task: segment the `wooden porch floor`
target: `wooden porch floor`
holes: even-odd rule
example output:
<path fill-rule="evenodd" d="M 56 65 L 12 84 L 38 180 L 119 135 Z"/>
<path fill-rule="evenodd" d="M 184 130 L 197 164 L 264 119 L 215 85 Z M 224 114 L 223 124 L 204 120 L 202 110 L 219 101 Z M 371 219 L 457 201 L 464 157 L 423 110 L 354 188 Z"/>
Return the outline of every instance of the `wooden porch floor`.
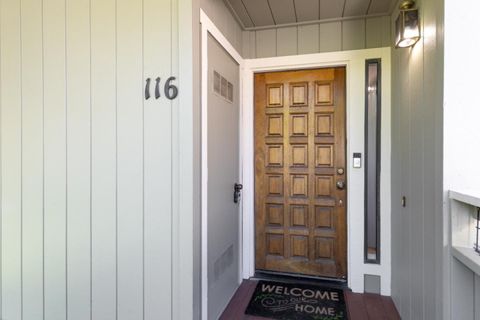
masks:
<path fill-rule="evenodd" d="M 401 319 L 391 298 L 374 294 L 358 294 L 346 291 L 346 300 L 348 315 L 350 320 L 397 320 Z M 245 315 L 244 312 L 248 304 L 255 289 L 257 282 L 252 280 L 244 280 L 220 318 L 220 320 L 265 320 L 267 318 Z"/>

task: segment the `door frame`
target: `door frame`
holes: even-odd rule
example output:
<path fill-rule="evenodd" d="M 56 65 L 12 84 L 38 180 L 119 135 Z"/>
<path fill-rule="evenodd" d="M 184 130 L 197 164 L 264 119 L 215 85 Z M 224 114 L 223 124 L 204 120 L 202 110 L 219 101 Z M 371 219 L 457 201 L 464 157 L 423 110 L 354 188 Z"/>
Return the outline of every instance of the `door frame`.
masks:
<path fill-rule="evenodd" d="M 348 286 L 355 292 L 364 292 L 364 274 L 381 276 L 381 295 L 391 295 L 391 224 L 391 125 L 390 113 L 391 103 L 391 76 L 390 47 L 300 55 L 279 57 L 250 59 L 244 59 L 243 76 L 243 97 L 241 134 L 243 142 L 243 170 L 243 246 L 243 278 L 248 279 L 255 274 L 255 219 L 254 196 L 255 188 L 254 151 L 254 73 L 269 72 L 332 67 L 346 67 L 346 139 L 347 187 L 347 270 Z M 381 232 L 381 245 L 382 259 L 381 264 L 365 264 L 364 259 L 364 163 L 361 169 L 352 169 L 352 152 L 360 152 L 364 155 L 364 141 L 365 59 L 381 58 L 382 64 L 382 80 L 381 147 L 381 180 L 382 188 L 380 197 L 381 201 L 381 228 L 387 232 Z M 361 226 L 356 228 L 349 226 Z"/>
<path fill-rule="evenodd" d="M 381 295 L 391 295 L 391 117 L 391 51 L 390 47 L 267 58 L 244 59 L 209 18 L 200 8 L 201 36 L 201 91 L 202 95 L 201 136 L 202 140 L 201 151 L 202 170 L 201 179 L 201 250 L 201 293 L 202 319 L 207 320 L 208 295 L 207 262 L 207 199 L 208 176 L 206 138 L 208 133 L 207 122 L 208 116 L 206 108 L 208 101 L 208 34 L 214 37 L 227 52 L 240 64 L 240 151 L 240 183 L 244 185 L 240 206 L 241 214 L 239 247 L 241 254 L 239 258 L 240 265 L 239 284 L 242 279 L 248 279 L 254 275 L 255 269 L 254 193 L 254 90 L 254 73 L 259 72 L 278 71 L 342 66 L 346 66 L 346 135 L 347 139 L 346 160 L 349 167 L 347 171 L 347 242 L 347 266 L 348 286 L 355 292 L 364 292 L 364 274 L 381 276 Z M 364 143 L 365 59 L 381 58 L 382 63 L 381 92 L 382 109 L 381 118 L 381 169 L 381 229 L 387 232 L 381 232 L 381 245 L 382 259 L 381 264 L 365 264 L 364 256 L 364 166 L 360 169 L 352 169 L 352 152 L 364 152 Z M 356 122 L 351 119 L 356 114 L 358 120 Z M 357 228 L 349 228 L 355 225 L 361 226 Z M 349 241 L 352 239 L 360 239 L 360 241 Z M 362 192 L 353 192 L 354 188 Z M 358 134 L 352 135 L 353 130 Z"/>
<path fill-rule="evenodd" d="M 208 35 L 211 35 L 239 65 L 239 135 L 240 139 L 239 144 L 239 183 L 242 183 L 243 156 L 242 151 L 243 144 L 242 137 L 242 130 L 241 126 L 243 122 L 242 116 L 243 82 L 243 76 L 244 60 L 241 56 L 209 18 L 204 11 L 200 9 L 201 37 L 201 252 L 201 320 L 208 320 L 208 93 L 209 89 L 208 78 Z M 242 214 L 243 210 L 242 200 L 239 204 L 239 252 L 242 253 Z M 242 254 L 239 255 L 239 267 L 238 284 L 240 284 L 242 277 Z"/>

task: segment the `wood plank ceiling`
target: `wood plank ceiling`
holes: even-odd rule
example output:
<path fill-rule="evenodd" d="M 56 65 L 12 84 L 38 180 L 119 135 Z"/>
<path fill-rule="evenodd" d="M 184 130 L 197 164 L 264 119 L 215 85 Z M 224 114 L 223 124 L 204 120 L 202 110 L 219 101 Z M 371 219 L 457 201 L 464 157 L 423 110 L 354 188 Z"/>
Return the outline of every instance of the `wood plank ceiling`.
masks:
<path fill-rule="evenodd" d="M 364 16 L 373 16 L 390 14 L 397 0 L 224 0 L 237 16 L 245 29 L 251 29 L 283 25 L 303 23 L 311 21 L 316 21 Z"/>

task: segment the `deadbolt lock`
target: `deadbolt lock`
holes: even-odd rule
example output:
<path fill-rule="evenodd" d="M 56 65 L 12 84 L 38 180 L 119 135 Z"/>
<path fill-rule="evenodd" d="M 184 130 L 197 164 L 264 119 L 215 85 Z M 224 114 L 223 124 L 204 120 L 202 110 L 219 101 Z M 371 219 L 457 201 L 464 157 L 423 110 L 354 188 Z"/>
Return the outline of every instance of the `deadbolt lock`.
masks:
<path fill-rule="evenodd" d="M 338 168 L 337 170 L 337 174 L 342 175 L 344 174 L 344 168 Z"/>

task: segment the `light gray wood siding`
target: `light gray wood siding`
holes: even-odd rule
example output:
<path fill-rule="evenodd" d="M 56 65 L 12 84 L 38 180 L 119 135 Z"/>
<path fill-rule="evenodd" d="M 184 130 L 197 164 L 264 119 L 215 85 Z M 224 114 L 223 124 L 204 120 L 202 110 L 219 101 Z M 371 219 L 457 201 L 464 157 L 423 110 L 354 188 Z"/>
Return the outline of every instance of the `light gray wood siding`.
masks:
<path fill-rule="evenodd" d="M 452 271 L 451 275 L 452 283 L 451 293 L 452 299 L 452 305 L 451 314 L 460 319 L 476 320 L 475 315 L 476 308 L 474 303 L 478 298 L 477 294 L 479 293 L 475 282 L 478 281 L 478 276 L 463 264 L 456 259 L 452 257 Z"/>
<path fill-rule="evenodd" d="M 391 25 L 390 16 L 382 16 L 380 17 L 328 22 L 314 24 L 275 28 L 251 31 L 243 31 L 243 35 L 242 54 L 244 58 L 258 58 L 313 53 L 339 51 L 391 46 Z"/>
<path fill-rule="evenodd" d="M 319 48 L 321 52 L 342 51 L 342 22 L 332 22 L 330 23 L 324 23 L 319 26 L 320 32 Z"/>
<path fill-rule="evenodd" d="M 351 50 L 362 49 L 366 48 L 366 38 L 365 19 L 359 20 L 350 20 L 342 22 L 342 50 Z"/>
<path fill-rule="evenodd" d="M 480 319 L 480 276 L 473 271 L 462 262 L 454 257 L 450 257 L 451 261 L 450 265 L 451 269 L 450 287 L 449 292 L 451 299 L 451 309 L 445 313 L 445 319 L 455 319 L 476 320 Z"/>
<path fill-rule="evenodd" d="M 97 138 L 92 140 L 92 192 L 92 317 L 111 319 L 116 316 L 116 295 L 111 292 L 116 286 L 116 273 L 109 273 L 108 270 L 116 269 L 116 256 L 111 254 L 116 248 L 116 166 L 111 165 L 116 162 L 116 120 L 110 115 L 116 113 L 116 60 L 110 58 L 116 55 L 116 44 L 115 40 L 116 22 L 110 12 L 115 9 L 115 0 L 108 0 L 101 3 L 97 2 L 92 3 L 92 109 L 98 111 L 92 113 L 92 133 Z"/>
<path fill-rule="evenodd" d="M 374 48 L 379 46 L 379 44 L 382 46 L 388 46 L 392 45 L 390 38 L 390 28 L 385 28 L 384 25 L 391 22 L 390 21 L 389 17 L 384 17 L 380 19 L 366 19 L 365 24 L 365 33 L 366 37 L 365 44 L 366 48 Z"/>
<path fill-rule="evenodd" d="M 1 174 L 0 318 L 12 320 L 77 320 L 96 319 L 100 320 L 183 319 L 192 318 L 192 255 L 193 147 L 192 90 L 192 3 L 187 0 L 158 1 L 154 0 L 35 0 L 11 1 L 1 0 L 0 5 L 0 157 Z M 145 78 L 152 78 L 152 97 L 156 77 L 161 77 L 161 98 L 144 100 Z M 173 83 L 179 87 L 180 94 L 176 100 L 167 100 L 162 88 L 169 76 L 178 77 Z"/>
<path fill-rule="evenodd" d="M 443 82 L 443 7 L 433 0 L 416 1 L 420 11 L 422 38 L 413 48 L 392 49 L 392 244 L 392 295 L 402 319 L 442 319 L 443 298 L 442 293 L 443 284 L 442 267 L 443 224 L 442 203 L 442 172 L 443 156 L 442 152 Z M 398 14 L 396 10 L 392 16 L 392 31 Z M 402 195 L 406 197 L 406 208 L 401 205 Z"/>
<path fill-rule="evenodd" d="M 223 0 L 200 0 L 200 7 L 215 25 L 222 33 L 237 51 L 241 54 L 242 50 L 242 28 L 233 14 L 233 10 L 230 10 L 226 5 Z M 243 6 L 238 5 L 233 9 L 248 22 L 249 18 Z"/>
<path fill-rule="evenodd" d="M 302 54 L 315 53 L 319 52 L 319 27 L 316 25 L 307 25 L 303 26 L 298 26 L 298 48 L 297 50 L 298 54 Z"/>
<path fill-rule="evenodd" d="M 289 28 L 282 28 L 277 30 L 276 36 L 277 50 L 277 54 L 280 56 L 294 55 L 297 54 L 298 48 L 297 38 L 298 28 L 296 27 L 291 27 Z"/>
<path fill-rule="evenodd" d="M 265 30 L 261 30 L 256 32 L 256 40 L 255 44 L 256 52 L 256 57 L 259 58 L 267 57 L 276 56 L 278 51 L 277 47 L 276 30 L 267 29 Z"/>

